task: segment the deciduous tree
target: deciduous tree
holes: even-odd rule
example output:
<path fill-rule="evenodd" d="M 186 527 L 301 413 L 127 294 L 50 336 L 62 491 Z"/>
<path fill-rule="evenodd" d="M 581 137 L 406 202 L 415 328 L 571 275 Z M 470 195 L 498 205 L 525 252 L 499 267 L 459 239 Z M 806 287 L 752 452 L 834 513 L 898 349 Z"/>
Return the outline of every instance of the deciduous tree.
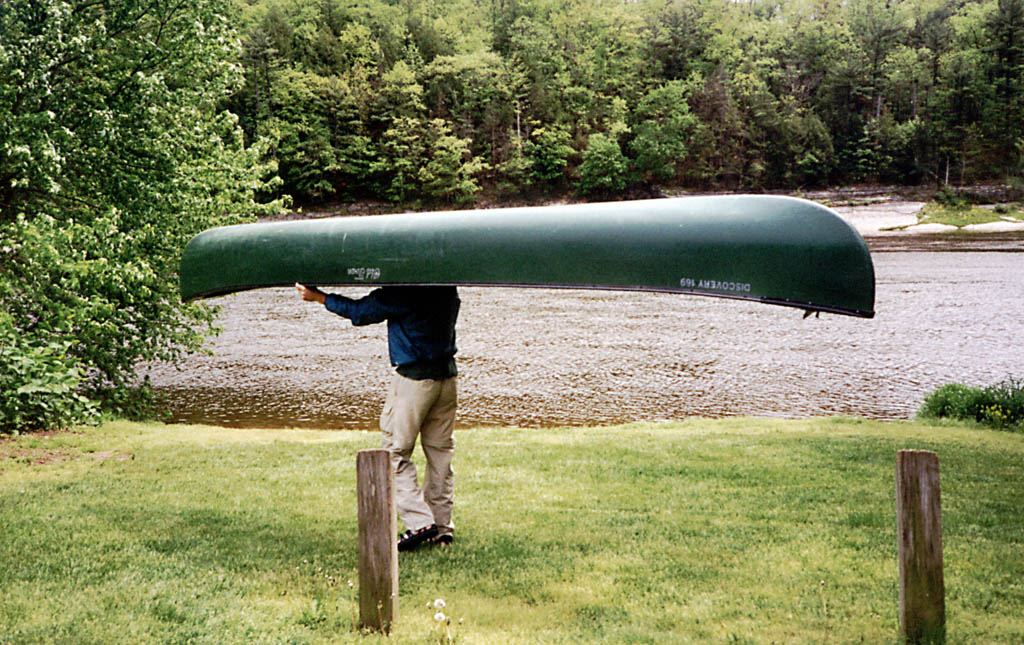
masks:
<path fill-rule="evenodd" d="M 236 117 L 220 107 L 240 81 L 237 40 L 229 23 L 230 6 L 222 0 L 185 0 L 171 4 L 128 0 L 121 2 L 14 0 L 0 4 L 0 307 L 6 313 L 0 320 L 0 352 L 11 352 L 9 329 L 16 331 L 20 356 L 37 356 L 58 383 L 77 383 L 93 396 L 124 403 L 124 393 L 136 384 L 135 365 L 146 360 L 180 360 L 188 352 L 197 350 L 214 325 L 210 308 L 182 303 L 177 295 L 176 264 L 186 240 L 200 230 L 279 207 L 254 201 L 273 168 L 262 160 L 262 146 L 245 147 Z M 10 409 L 1 411 L 0 428 L 53 424 L 55 417 L 40 415 L 14 424 Z M 27 384 L 4 384 L 28 393 Z M 45 395 L 62 396 L 52 388 Z"/>

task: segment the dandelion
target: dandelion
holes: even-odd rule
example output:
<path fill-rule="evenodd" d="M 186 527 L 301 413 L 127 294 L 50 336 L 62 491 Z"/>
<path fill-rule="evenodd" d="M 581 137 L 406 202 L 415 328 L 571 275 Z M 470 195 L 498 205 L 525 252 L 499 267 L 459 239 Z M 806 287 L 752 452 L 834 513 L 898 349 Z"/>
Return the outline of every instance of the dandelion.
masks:
<path fill-rule="evenodd" d="M 427 608 L 437 610 L 434 615 L 434 619 L 437 624 L 437 631 L 438 645 L 452 645 L 454 641 L 452 634 L 451 627 L 453 618 L 443 611 L 447 604 L 442 598 L 438 598 L 431 602 L 427 601 Z M 462 624 L 461 618 L 458 623 Z"/>

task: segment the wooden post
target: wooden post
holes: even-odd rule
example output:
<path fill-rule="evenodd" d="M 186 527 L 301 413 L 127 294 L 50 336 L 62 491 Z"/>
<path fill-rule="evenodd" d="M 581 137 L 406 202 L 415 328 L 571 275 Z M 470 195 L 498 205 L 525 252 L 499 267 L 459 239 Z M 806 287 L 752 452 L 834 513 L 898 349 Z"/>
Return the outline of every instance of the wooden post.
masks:
<path fill-rule="evenodd" d="M 898 536 L 899 582 L 899 617 L 901 633 L 907 641 L 915 643 L 942 643 L 945 639 L 945 616 L 939 468 L 938 454 L 929 451 L 906 450 L 898 452 L 896 479 Z"/>
<path fill-rule="evenodd" d="M 398 574 L 397 523 L 394 496 L 394 479 L 389 453 L 385 450 L 361 450 L 357 454 L 358 540 L 359 600 L 359 627 L 389 633 L 398 611 Z"/>

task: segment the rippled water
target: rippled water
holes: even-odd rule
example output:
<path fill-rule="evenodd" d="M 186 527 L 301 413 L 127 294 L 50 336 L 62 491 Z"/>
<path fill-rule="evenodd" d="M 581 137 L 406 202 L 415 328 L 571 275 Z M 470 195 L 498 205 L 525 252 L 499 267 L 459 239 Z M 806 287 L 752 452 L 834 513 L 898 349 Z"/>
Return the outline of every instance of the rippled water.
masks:
<path fill-rule="evenodd" d="M 668 294 L 512 289 L 461 288 L 463 302 L 458 330 L 460 382 L 459 426 L 510 424 L 532 427 L 675 419 L 691 416 L 765 415 L 770 416 L 853 415 L 884 419 L 911 418 L 926 393 L 948 381 L 987 385 L 1010 376 L 1024 377 L 1024 353 L 1019 346 L 1024 330 L 1024 238 L 1011 236 L 976 238 L 950 244 L 949 238 L 885 237 L 870 239 L 877 278 L 876 318 L 868 320 L 829 315 L 803 320 L 800 310 L 717 299 Z M 148 367 L 156 388 L 169 395 L 172 420 L 237 426 L 375 429 L 389 373 L 384 325 L 356 328 L 317 305 L 301 302 L 291 289 L 251 291 L 218 299 L 224 333 L 213 343 L 214 357 L 195 357 L 180 371 L 164 366 Z M 357 297 L 367 290 L 347 289 L 338 291 Z"/>

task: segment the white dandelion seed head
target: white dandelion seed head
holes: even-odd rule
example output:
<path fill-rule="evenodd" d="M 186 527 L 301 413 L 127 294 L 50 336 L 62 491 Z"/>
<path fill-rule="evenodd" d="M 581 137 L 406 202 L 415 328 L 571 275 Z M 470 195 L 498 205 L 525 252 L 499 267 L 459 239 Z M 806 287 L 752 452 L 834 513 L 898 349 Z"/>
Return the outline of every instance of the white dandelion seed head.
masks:
<path fill-rule="evenodd" d="M 438 622 L 442 622 L 447 619 L 446 618 L 445 614 L 442 612 L 437 612 L 434 616 L 434 620 Z"/>
<path fill-rule="evenodd" d="M 446 604 L 444 600 L 440 598 L 437 598 L 433 603 L 434 608 L 439 609 L 446 607 Z"/>

